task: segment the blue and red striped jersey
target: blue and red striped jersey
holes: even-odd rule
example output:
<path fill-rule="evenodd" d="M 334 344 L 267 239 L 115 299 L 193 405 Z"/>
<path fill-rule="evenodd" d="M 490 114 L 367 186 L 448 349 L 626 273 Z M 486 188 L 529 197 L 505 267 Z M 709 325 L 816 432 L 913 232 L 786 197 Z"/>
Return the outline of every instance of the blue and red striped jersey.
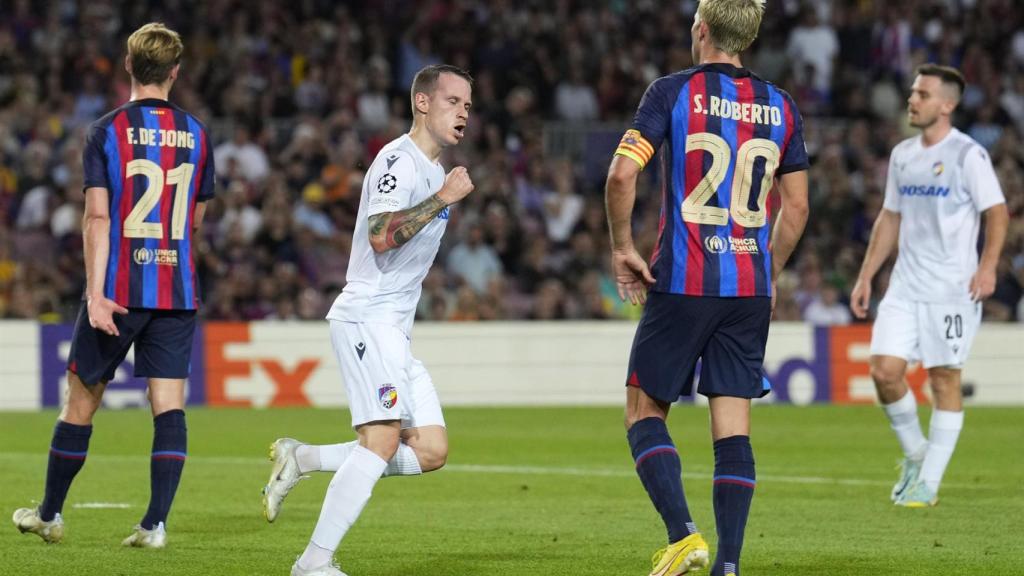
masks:
<path fill-rule="evenodd" d="M 631 129 L 626 132 L 616 152 L 645 166 L 658 149 L 662 150 L 663 200 L 658 239 L 650 265 L 656 280 L 653 290 L 687 295 L 733 297 L 770 296 L 771 260 L 769 237 L 771 219 L 767 199 L 776 176 L 809 168 L 802 132 L 802 120 L 790 95 L 744 69 L 725 64 L 705 64 L 655 80 L 643 96 Z"/>
<path fill-rule="evenodd" d="M 195 203 L 209 200 L 214 194 L 214 167 L 212 151 L 204 126 L 190 114 L 163 99 L 144 99 L 127 103 L 98 120 L 89 129 L 83 156 L 85 188 L 105 188 L 108 192 L 110 220 L 110 250 L 105 276 L 105 296 L 128 308 L 196 310 L 199 300 L 199 286 L 192 254 L 191 235 Z"/>

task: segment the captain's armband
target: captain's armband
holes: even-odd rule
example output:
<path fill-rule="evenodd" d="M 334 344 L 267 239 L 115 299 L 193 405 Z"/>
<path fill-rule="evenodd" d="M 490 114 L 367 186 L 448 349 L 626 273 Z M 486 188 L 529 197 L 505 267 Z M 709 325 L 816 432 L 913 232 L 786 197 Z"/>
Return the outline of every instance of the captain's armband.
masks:
<path fill-rule="evenodd" d="M 615 155 L 621 155 L 630 158 L 639 164 L 640 168 L 643 169 L 653 156 L 655 152 L 654 148 L 641 134 L 637 129 L 629 129 L 624 134 L 615 152 Z"/>

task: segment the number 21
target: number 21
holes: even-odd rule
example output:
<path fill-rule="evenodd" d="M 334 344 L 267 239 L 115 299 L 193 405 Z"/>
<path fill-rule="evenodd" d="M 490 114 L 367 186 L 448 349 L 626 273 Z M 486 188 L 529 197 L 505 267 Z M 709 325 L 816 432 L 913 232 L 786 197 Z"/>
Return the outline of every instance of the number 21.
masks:
<path fill-rule="evenodd" d="M 684 221 L 698 224 L 727 225 L 731 214 L 734 221 L 744 228 L 756 228 L 764 226 L 767 220 L 765 206 L 772 179 L 779 162 L 780 152 L 778 146 L 772 140 L 761 138 L 752 138 L 738 148 L 731 193 L 730 209 L 706 205 L 724 180 L 731 158 L 731 148 L 723 138 L 715 134 L 706 132 L 688 135 L 686 142 L 686 153 L 699 150 L 711 153 L 712 161 L 709 170 L 682 203 L 681 211 Z M 748 209 L 756 158 L 765 158 L 765 164 L 758 197 L 757 210 Z"/>
<path fill-rule="evenodd" d="M 187 188 L 192 179 L 195 166 L 190 163 L 184 163 L 166 172 L 166 179 L 163 169 L 155 162 L 145 159 L 135 159 L 127 163 L 125 177 L 130 178 L 140 174 L 147 178 L 147 185 L 144 193 L 124 221 L 123 236 L 129 238 L 162 238 L 164 233 L 163 223 L 157 222 L 146 222 L 145 219 L 156 206 L 162 194 L 165 184 L 175 185 L 171 227 L 171 238 L 177 240 L 184 239 L 187 220 Z"/>

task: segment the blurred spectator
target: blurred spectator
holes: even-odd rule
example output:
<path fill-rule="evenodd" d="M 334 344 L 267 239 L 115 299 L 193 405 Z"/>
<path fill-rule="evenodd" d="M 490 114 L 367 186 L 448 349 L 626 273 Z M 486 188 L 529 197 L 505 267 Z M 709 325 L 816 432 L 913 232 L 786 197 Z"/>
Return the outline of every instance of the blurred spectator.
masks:
<path fill-rule="evenodd" d="M 834 62 L 839 50 L 839 46 L 835 31 L 829 24 L 820 22 L 817 11 L 811 8 L 805 8 L 798 26 L 791 31 L 785 54 L 790 60 L 797 75 L 797 82 L 804 81 L 810 84 L 818 98 L 828 101 L 831 91 Z"/>
<path fill-rule="evenodd" d="M 840 293 L 837 287 L 831 284 L 826 284 L 821 290 L 820 295 L 810 302 L 804 313 L 803 319 L 810 324 L 822 326 L 827 325 L 845 325 L 850 323 L 852 318 L 848 306 L 839 300 Z"/>
<path fill-rule="evenodd" d="M 493 247 L 484 243 L 484 233 L 481 225 L 474 223 L 469 226 L 465 240 L 454 247 L 449 253 L 447 260 L 447 269 L 454 277 L 463 281 L 478 294 L 485 292 L 490 282 L 502 274 L 502 265 Z"/>
<path fill-rule="evenodd" d="M 229 179 L 236 176 L 253 183 L 261 182 L 266 178 L 270 170 L 266 152 L 258 145 L 251 140 L 250 128 L 242 124 L 235 126 L 233 138 L 216 146 L 214 150 L 214 159 L 218 177 Z"/>

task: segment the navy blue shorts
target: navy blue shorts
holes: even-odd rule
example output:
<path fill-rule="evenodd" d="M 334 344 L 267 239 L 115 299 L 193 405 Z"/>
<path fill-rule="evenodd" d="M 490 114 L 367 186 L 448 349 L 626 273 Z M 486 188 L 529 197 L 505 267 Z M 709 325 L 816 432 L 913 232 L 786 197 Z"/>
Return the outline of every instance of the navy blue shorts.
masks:
<path fill-rule="evenodd" d="M 114 314 L 113 319 L 121 336 L 111 336 L 90 326 L 86 304 L 83 302 L 77 318 L 68 361 L 68 370 L 74 373 L 88 386 L 113 379 L 117 368 L 125 358 L 130 348 L 134 344 L 134 375 L 138 377 L 184 379 L 189 375 L 192 343 L 195 330 L 196 314 L 194 310 L 156 310 L 131 308 L 127 315 Z"/>
<path fill-rule="evenodd" d="M 629 361 L 627 385 L 638 386 L 650 397 L 670 403 L 682 396 L 691 396 L 698 359 L 701 363 L 698 392 L 706 396 L 726 396 L 746 398 L 762 397 L 771 390 L 762 370 L 771 314 L 770 297 L 731 298 L 691 296 L 650 291 L 634 340 Z"/>

